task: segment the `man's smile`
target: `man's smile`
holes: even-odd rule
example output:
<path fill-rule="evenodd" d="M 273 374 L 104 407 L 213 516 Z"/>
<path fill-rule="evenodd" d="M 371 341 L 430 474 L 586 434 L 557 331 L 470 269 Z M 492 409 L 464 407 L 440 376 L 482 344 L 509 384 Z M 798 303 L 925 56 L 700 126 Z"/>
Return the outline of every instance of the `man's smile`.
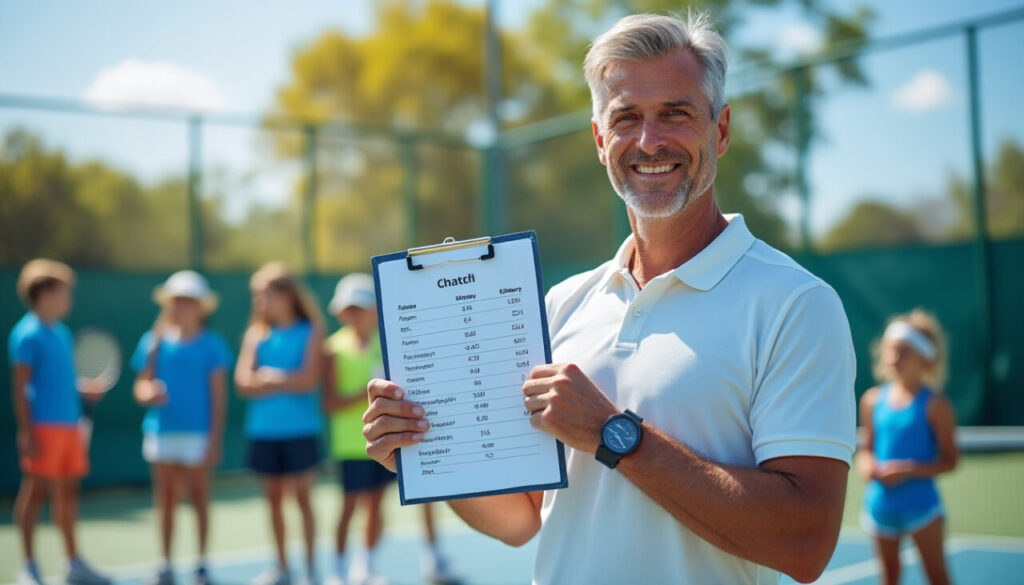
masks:
<path fill-rule="evenodd" d="M 681 165 L 677 163 L 663 163 L 655 165 L 647 164 L 638 164 L 630 165 L 631 169 L 636 173 L 641 175 L 650 176 L 653 178 L 659 178 L 668 174 L 680 167 Z"/>

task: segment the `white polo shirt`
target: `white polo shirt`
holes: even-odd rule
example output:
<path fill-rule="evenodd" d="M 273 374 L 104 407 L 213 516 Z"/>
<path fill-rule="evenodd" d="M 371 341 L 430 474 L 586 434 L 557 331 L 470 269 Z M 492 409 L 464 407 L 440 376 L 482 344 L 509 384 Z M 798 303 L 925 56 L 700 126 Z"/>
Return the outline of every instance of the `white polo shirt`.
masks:
<path fill-rule="evenodd" d="M 709 246 L 683 265 L 652 280 L 640 291 L 627 268 L 635 244 L 631 235 L 610 262 L 556 285 L 546 297 L 554 362 L 574 362 L 621 408 L 627 408 L 705 458 L 731 466 L 754 467 L 767 460 L 785 456 L 817 456 L 851 462 L 855 441 L 854 353 L 846 315 L 834 290 L 785 255 L 752 236 L 741 216 L 732 215 L 726 228 Z M 567 448 L 568 488 L 545 492 L 534 581 L 537 585 L 664 584 L 777 584 L 779 573 L 726 553 L 694 534 L 618 472 L 599 464 L 592 455 Z"/>

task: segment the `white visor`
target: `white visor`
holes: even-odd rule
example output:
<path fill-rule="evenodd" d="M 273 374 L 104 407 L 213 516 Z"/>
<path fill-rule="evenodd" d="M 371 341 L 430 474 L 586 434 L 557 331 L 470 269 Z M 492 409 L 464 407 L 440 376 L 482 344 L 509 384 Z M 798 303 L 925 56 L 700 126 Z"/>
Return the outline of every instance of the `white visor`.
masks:
<path fill-rule="evenodd" d="M 928 337 L 905 321 L 893 321 L 886 329 L 882 339 L 905 342 L 909 345 L 923 357 L 927 360 L 931 361 L 935 359 L 936 355 L 936 349 L 935 345 Z"/>

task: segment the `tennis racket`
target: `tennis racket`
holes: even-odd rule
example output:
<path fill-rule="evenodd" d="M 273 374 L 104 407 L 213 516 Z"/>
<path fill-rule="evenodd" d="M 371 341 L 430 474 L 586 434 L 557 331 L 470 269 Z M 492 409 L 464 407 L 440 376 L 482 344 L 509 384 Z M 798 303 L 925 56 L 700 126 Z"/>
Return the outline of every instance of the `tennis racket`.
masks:
<path fill-rule="evenodd" d="M 77 377 L 86 379 L 81 390 L 86 393 L 103 394 L 115 386 L 121 374 L 122 364 L 122 355 L 118 343 L 110 333 L 97 328 L 84 328 L 77 334 L 74 350 L 74 361 Z"/>

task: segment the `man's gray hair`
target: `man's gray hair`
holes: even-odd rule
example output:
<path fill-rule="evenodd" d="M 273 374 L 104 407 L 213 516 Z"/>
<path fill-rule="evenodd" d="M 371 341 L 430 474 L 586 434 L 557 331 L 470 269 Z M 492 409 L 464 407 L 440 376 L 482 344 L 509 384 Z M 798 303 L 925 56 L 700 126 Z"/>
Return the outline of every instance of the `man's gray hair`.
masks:
<path fill-rule="evenodd" d="M 645 14 L 630 15 L 619 20 L 613 28 L 598 37 L 591 46 L 584 60 L 584 71 L 591 94 L 595 121 L 600 125 L 603 111 L 607 100 L 606 75 L 608 69 L 616 63 L 654 59 L 683 48 L 690 50 L 702 66 L 702 88 L 711 105 L 711 117 L 716 121 L 725 103 L 724 91 L 726 70 L 726 43 L 713 27 L 710 16 L 705 12 L 691 12 L 686 17 Z"/>

